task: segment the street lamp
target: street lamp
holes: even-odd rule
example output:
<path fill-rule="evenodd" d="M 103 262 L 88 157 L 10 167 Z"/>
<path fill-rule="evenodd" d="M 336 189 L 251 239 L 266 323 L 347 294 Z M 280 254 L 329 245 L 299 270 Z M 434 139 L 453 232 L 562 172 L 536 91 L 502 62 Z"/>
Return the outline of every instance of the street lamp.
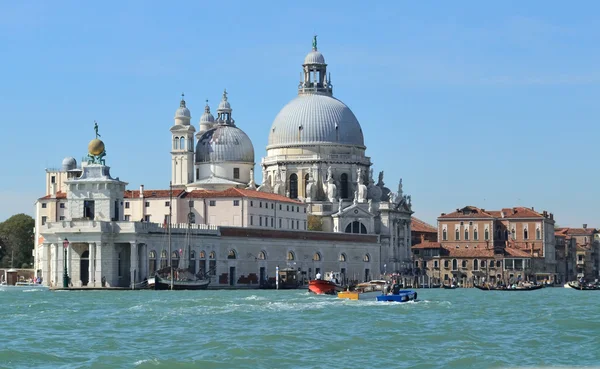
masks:
<path fill-rule="evenodd" d="M 68 288 L 68 282 L 69 278 L 67 268 L 67 251 L 69 247 L 69 242 L 67 238 L 65 238 L 63 242 L 64 254 L 64 265 L 63 282 L 63 286 L 64 288 Z"/>

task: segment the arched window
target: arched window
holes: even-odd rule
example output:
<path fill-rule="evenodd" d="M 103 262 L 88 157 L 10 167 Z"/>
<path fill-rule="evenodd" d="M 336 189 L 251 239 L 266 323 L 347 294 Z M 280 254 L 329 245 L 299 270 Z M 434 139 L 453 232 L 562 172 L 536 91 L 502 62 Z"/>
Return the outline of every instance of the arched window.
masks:
<path fill-rule="evenodd" d="M 536 229 L 536 238 L 537 240 L 541 240 L 541 231 L 539 227 L 537 228 Z"/>
<path fill-rule="evenodd" d="M 524 239 L 527 240 L 528 238 L 528 229 L 526 228 L 524 228 L 523 235 Z"/>
<path fill-rule="evenodd" d="M 489 264 L 490 266 L 490 268 L 494 268 L 495 266 L 495 261 L 493 260 L 491 260 Z"/>
<path fill-rule="evenodd" d="M 214 251 L 212 251 L 209 255 L 209 259 L 215 259 L 216 256 Z"/>
<path fill-rule="evenodd" d="M 513 228 L 512 227 L 511 233 L 512 239 L 515 240 L 516 238 L 516 230 Z"/>
<path fill-rule="evenodd" d="M 480 267 L 483 268 L 487 267 L 486 266 L 486 261 L 484 260 L 483 259 L 480 263 Z"/>
<path fill-rule="evenodd" d="M 365 254 L 363 258 L 364 263 L 365 262 L 369 262 L 370 260 L 370 256 L 369 254 Z"/>
<path fill-rule="evenodd" d="M 473 270 L 479 270 L 479 263 L 478 259 L 474 259 L 473 262 Z"/>
<path fill-rule="evenodd" d="M 156 256 L 157 256 L 155 251 L 150 251 L 149 256 L 149 260 L 148 271 L 150 276 L 152 276 L 155 274 L 156 270 Z"/>
<path fill-rule="evenodd" d="M 359 234 L 357 233 L 363 234 L 367 234 L 367 230 L 365 226 L 365 225 L 358 221 L 354 221 L 346 226 L 345 231 L 345 233 L 352 233 Z"/>
<path fill-rule="evenodd" d="M 265 251 L 261 251 L 258 255 L 258 259 L 261 260 L 266 260 L 266 253 Z"/>
<path fill-rule="evenodd" d="M 160 265 L 161 269 L 164 268 L 168 266 L 168 259 L 167 261 L 168 255 L 166 250 L 162 250 L 161 252 L 161 256 Z"/>
<path fill-rule="evenodd" d="M 182 137 L 180 139 L 180 145 L 179 149 L 184 150 L 185 148 L 185 139 L 186 138 Z"/>
<path fill-rule="evenodd" d="M 348 175 L 345 173 L 343 173 L 340 178 L 340 198 L 345 199 L 349 198 L 348 178 Z"/>
<path fill-rule="evenodd" d="M 295 173 L 291 175 L 290 174 L 289 183 L 289 188 L 290 198 L 295 199 L 299 198 L 298 197 L 298 177 Z"/>
<path fill-rule="evenodd" d="M 489 240 L 489 229 L 485 229 L 484 232 L 484 238 L 485 240 Z"/>
<path fill-rule="evenodd" d="M 464 233 L 464 238 L 465 240 L 469 240 L 469 232 L 468 228 L 465 228 Z"/>
<path fill-rule="evenodd" d="M 306 174 L 304 180 L 304 191 L 305 197 L 309 197 L 308 189 L 309 177 L 310 177 L 309 174 Z"/>
<path fill-rule="evenodd" d="M 313 256 L 313 261 L 321 261 L 321 254 L 318 252 L 316 252 Z"/>
<path fill-rule="evenodd" d="M 200 252 L 200 256 L 199 254 L 200 259 L 204 259 L 206 258 L 206 254 L 204 250 L 203 250 L 201 251 Z"/>
<path fill-rule="evenodd" d="M 474 240 L 477 241 L 478 239 L 478 230 L 476 227 L 473 232 L 474 236 Z"/>
<path fill-rule="evenodd" d="M 174 148 L 175 150 L 179 149 L 179 137 L 175 137 L 174 140 Z"/>
<path fill-rule="evenodd" d="M 343 253 L 342 252 L 339 256 L 339 261 L 342 262 L 346 262 L 347 258 L 345 254 Z"/>
<path fill-rule="evenodd" d="M 171 263 L 173 268 L 178 268 L 179 264 L 179 255 L 178 251 L 173 251 L 171 255 Z"/>
<path fill-rule="evenodd" d="M 193 250 L 191 251 L 190 252 L 190 260 L 195 260 L 196 256 L 196 252 Z"/>
<path fill-rule="evenodd" d="M 233 250 L 229 250 L 228 254 L 227 259 L 237 259 L 237 255 L 235 251 L 235 250 L 231 249 Z"/>
<path fill-rule="evenodd" d="M 502 261 L 500 260 L 498 261 L 496 261 L 496 267 L 498 268 L 502 268 Z"/>
<path fill-rule="evenodd" d="M 455 240 L 458 240 L 456 241 L 460 240 L 460 232 L 458 228 L 457 228 L 455 232 Z"/>
<path fill-rule="evenodd" d="M 467 268 L 467 260 L 463 260 L 462 263 L 462 268 Z"/>
<path fill-rule="evenodd" d="M 457 270 L 458 268 L 458 264 L 456 259 L 453 259 L 452 262 L 452 270 Z"/>
<path fill-rule="evenodd" d="M 449 260 L 444 260 L 444 268 L 448 269 L 449 267 Z"/>
<path fill-rule="evenodd" d="M 446 241 L 447 239 L 447 230 L 445 229 L 443 229 L 442 233 L 442 237 L 443 241 Z"/>
<path fill-rule="evenodd" d="M 293 252 L 292 251 L 288 251 L 287 256 L 287 261 L 291 261 L 295 260 L 295 256 Z"/>
<path fill-rule="evenodd" d="M 508 231 L 506 228 L 504 231 L 504 239 L 507 240 L 508 240 Z"/>

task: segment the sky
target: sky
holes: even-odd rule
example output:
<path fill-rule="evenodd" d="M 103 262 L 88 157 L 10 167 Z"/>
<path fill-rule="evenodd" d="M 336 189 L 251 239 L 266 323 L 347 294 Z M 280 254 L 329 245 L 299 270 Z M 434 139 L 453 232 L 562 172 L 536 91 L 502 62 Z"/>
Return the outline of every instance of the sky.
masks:
<path fill-rule="evenodd" d="M 35 200 L 44 195 L 45 168 L 58 168 L 66 155 L 81 160 L 93 135 L 93 121 L 98 121 L 112 174 L 129 183 L 129 188 L 167 189 L 170 178 L 171 125 L 183 91 L 196 127 L 207 98 L 214 112 L 226 87 L 237 125 L 249 135 L 256 151 L 256 182 L 261 183 L 260 158 L 265 157 L 269 130 L 278 111 L 296 95 L 302 61 L 311 48 L 312 36 L 317 33 L 319 50 L 324 54 L 334 87 L 334 95 L 351 108 L 361 124 L 375 173 L 383 170 L 385 184 L 394 190 L 402 177 L 405 193 L 412 195 L 414 215 L 434 225 L 438 216 L 470 204 L 487 209 L 522 206 L 553 212 L 559 226 L 599 226 L 597 186 L 600 176 L 595 166 L 600 100 L 600 2 L 567 3 L 559 1 L 448 2 L 354 1 L 301 2 L 232 1 L 148 1 L 56 2 L 26 1 L 0 2 L 0 199 L 0 222 L 15 213 L 33 214 Z"/>

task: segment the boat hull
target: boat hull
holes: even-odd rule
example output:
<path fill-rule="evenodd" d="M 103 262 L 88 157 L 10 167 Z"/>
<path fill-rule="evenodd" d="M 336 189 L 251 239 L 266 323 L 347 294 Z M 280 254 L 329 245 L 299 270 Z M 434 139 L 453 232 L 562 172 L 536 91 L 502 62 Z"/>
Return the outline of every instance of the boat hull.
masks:
<path fill-rule="evenodd" d="M 591 286 L 587 286 L 573 283 L 571 282 L 567 282 L 569 283 L 565 284 L 565 287 L 577 290 L 600 290 L 600 287 Z"/>
<path fill-rule="evenodd" d="M 442 288 L 445 289 L 455 289 L 459 287 L 455 286 L 442 285 Z"/>
<path fill-rule="evenodd" d="M 338 298 L 353 300 L 376 300 L 378 295 L 379 296 L 383 293 L 380 291 L 371 291 L 367 292 L 351 291 L 341 291 L 337 293 Z"/>
<path fill-rule="evenodd" d="M 334 295 L 338 292 L 343 291 L 342 287 L 337 285 L 331 281 L 321 280 L 309 280 L 308 290 L 312 293 L 320 295 Z"/>
<path fill-rule="evenodd" d="M 206 290 L 210 284 L 210 280 L 184 281 L 181 281 L 173 280 L 173 290 Z M 154 290 L 171 290 L 171 282 L 169 279 L 165 279 L 158 277 L 154 277 Z"/>
<path fill-rule="evenodd" d="M 410 290 L 402 290 L 397 293 L 399 294 L 394 294 L 380 295 L 376 297 L 376 300 L 382 302 L 398 302 L 402 303 L 412 301 L 417 301 L 417 292 Z"/>

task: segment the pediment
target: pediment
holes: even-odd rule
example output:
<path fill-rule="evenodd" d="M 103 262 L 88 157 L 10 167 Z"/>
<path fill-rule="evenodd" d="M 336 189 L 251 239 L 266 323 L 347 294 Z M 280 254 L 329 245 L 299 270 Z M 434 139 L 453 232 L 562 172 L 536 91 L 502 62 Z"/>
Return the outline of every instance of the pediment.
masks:
<path fill-rule="evenodd" d="M 375 216 L 363 208 L 369 205 L 363 203 L 362 206 L 358 204 L 353 204 L 351 205 L 332 215 L 333 218 L 337 217 L 341 218 L 348 217 L 371 218 Z"/>

